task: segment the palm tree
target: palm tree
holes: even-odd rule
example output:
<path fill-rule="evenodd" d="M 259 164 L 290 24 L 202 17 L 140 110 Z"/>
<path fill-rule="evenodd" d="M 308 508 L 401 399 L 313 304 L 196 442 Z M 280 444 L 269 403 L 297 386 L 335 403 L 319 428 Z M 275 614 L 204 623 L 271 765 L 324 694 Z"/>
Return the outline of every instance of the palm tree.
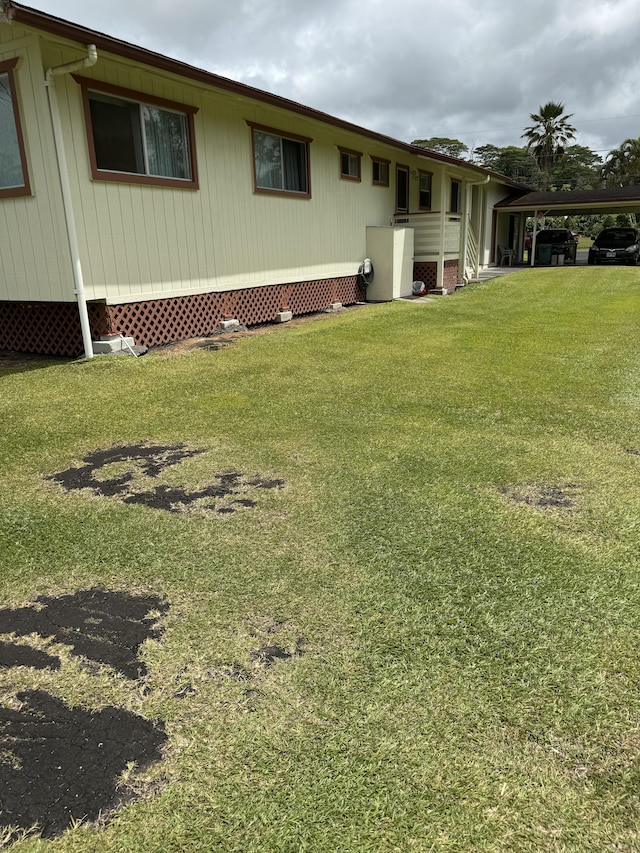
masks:
<path fill-rule="evenodd" d="M 640 183 L 640 138 L 635 139 L 629 138 L 622 143 L 619 148 L 610 151 L 602 171 L 608 186 L 628 186 Z"/>
<path fill-rule="evenodd" d="M 551 169 L 561 160 L 567 142 L 575 138 L 576 129 L 568 122 L 573 114 L 564 115 L 565 106 L 561 103 L 550 102 L 540 107 L 538 114 L 530 114 L 533 125 L 525 128 L 521 137 L 527 140 L 526 147 L 535 157 L 545 177 L 545 188 L 549 183 Z"/>

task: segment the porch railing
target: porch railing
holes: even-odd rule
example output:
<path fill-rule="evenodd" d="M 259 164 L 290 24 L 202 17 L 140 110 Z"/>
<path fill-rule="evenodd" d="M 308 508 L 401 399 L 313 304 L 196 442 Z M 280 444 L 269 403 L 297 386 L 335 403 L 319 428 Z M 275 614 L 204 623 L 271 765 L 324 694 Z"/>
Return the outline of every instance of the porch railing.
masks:
<path fill-rule="evenodd" d="M 410 214 L 397 214 L 394 218 L 394 225 L 410 227 L 414 230 L 414 260 L 428 260 L 440 254 L 440 229 L 441 217 L 439 213 L 412 213 Z M 460 216 L 450 215 L 445 219 L 444 253 L 453 257 L 457 257 L 459 253 L 460 231 Z"/>
<path fill-rule="evenodd" d="M 478 237 L 470 218 L 467 220 L 467 251 L 464 268 L 466 276 L 474 278 L 478 275 L 478 261 L 479 257 L 478 246 Z"/>

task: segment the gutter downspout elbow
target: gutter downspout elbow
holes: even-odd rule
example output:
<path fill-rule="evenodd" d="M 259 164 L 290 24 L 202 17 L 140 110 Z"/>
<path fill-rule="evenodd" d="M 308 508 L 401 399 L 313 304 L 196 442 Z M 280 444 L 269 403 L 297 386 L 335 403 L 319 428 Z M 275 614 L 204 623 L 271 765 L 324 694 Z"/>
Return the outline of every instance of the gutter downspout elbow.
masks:
<path fill-rule="evenodd" d="M 465 182 L 467 187 L 474 186 L 485 185 L 489 183 L 491 179 L 491 175 L 486 175 L 481 180 Z"/>
<path fill-rule="evenodd" d="M 73 201 L 65 151 L 63 130 L 57 98 L 55 83 L 55 78 L 79 69 L 90 67 L 96 64 L 98 57 L 96 45 L 87 45 L 87 56 L 75 61 L 49 68 L 46 73 L 45 78 L 53 129 L 57 162 L 63 200 L 63 204 L 75 286 L 74 293 L 77 299 L 85 357 L 89 359 L 94 357 L 88 312 L 73 205 Z"/>

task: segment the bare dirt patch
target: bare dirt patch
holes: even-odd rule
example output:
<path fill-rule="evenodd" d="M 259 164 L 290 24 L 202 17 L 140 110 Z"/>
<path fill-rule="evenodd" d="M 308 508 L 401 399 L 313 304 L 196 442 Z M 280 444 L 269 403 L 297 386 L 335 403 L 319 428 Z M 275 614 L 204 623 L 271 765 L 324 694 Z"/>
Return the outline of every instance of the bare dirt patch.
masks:
<path fill-rule="evenodd" d="M 167 738 L 162 723 L 146 719 L 124 709 L 110 706 L 98 710 L 69 706 L 59 698 L 44 690 L 22 690 L 0 710 L 0 824 L 5 842 L 18 839 L 21 833 L 35 828 L 44 838 L 53 838 L 64 832 L 73 822 L 99 820 L 136 797 L 134 789 L 122 783 L 120 777 L 134 765 L 137 773 L 160 760 Z M 57 597 L 39 597 L 32 605 L 0 611 L 0 632 L 12 638 L 2 643 L 1 667 L 29 666 L 37 668 L 60 669 L 60 658 L 15 642 L 15 638 L 33 636 L 67 645 L 75 657 L 112 668 L 118 674 L 134 681 L 146 675 L 146 667 L 137 655 L 144 640 L 162 635 L 155 621 L 169 609 L 159 597 L 91 589 Z"/>
<path fill-rule="evenodd" d="M 578 487 L 576 484 L 560 484 L 535 483 L 520 485 L 505 485 L 498 488 L 499 493 L 514 502 L 541 509 L 553 508 L 566 509 L 575 507 L 577 502 L 576 495 Z"/>
<path fill-rule="evenodd" d="M 278 489 L 284 485 L 285 480 L 248 476 L 238 471 L 225 471 L 213 474 L 208 484 L 196 489 L 162 483 L 152 484 L 167 468 L 207 452 L 202 449 L 190 449 L 183 444 L 167 445 L 150 445 L 138 443 L 95 451 L 86 455 L 83 460 L 84 464 L 58 472 L 47 478 L 69 491 L 88 489 L 95 495 L 118 498 L 128 504 L 137 504 L 174 513 L 196 512 L 205 513 L 230 514 L 241 508 L 251 508 L 257 505 L 256 494 L 262 490 Z"/>
<path fill-rule="evenodd" d="M 251 337 L 285 331 L 298 326 L 320 321 L 338 313 L 365 308 L 367 303 L 358 303 L 336 309 L 329 309 L 319 312 L 297 316 L 285 323 L 267 323 L 246 327 L 242 326 L 235 332 L 222 331 L 209 335 L 157 346 L 150 349 L 150 352 L 170 356 L 184 354 L 198 349 L 209 350 L 219 350 L 232 345 L 242 338 Z"/>

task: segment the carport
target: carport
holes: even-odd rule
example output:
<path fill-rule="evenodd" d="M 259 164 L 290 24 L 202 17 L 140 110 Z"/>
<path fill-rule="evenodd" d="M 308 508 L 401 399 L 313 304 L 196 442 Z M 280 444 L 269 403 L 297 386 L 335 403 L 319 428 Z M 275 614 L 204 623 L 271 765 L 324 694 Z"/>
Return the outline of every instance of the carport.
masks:
<path fill-rule="evenodd" d="M 493 257 L 497 259 L 497 249 L 499 245 L 505 245 L 514 250 L 516 262 L 524 263 L 524 243 L 526 219 L 531 216 L 536 222 L 542 220 L 543 224 L 545 216 L 557 216 L 632 213 L 640 215 L 640 185 L 624 187 L 573 191 L 535 191 L 522 194 L 514 194 L 498 203 L 494 207 L 493 248 Z M 533 266 L 535 255 L 535 243 L 536 231 L 534 231 L 529 263 Z"/>

